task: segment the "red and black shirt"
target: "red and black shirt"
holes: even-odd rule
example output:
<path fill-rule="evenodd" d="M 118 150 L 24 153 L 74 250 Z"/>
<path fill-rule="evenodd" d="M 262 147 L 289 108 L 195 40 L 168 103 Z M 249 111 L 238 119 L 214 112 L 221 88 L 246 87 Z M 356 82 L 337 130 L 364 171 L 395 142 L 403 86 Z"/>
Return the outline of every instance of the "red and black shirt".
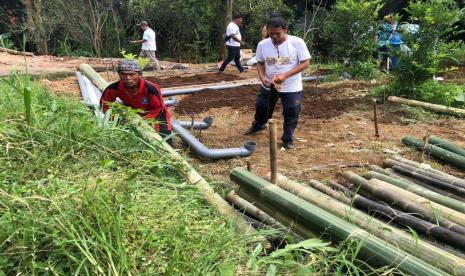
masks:
<path fill-rule="evenodd" d="M 159 85 L 153 83 L 145 80 L 141 79 L 139 83 L 139 89 L 133 94 L 131 94 L 122 81 L 118 81 L 111 84 L 106 88 L 101 97 L 100 102 L 103 112 L 105 112 L 109 109 L 108 102 L 113 102 L 118 98 L 122 100 L 125 106 L 128 106 L 134 109 L 144 110 L 139 114 L 145 118 L 155 120 L 158 122 L 155 126 L 160 133 L 169 134 L 171 130 L 170 114 L 164 103 Z"/>

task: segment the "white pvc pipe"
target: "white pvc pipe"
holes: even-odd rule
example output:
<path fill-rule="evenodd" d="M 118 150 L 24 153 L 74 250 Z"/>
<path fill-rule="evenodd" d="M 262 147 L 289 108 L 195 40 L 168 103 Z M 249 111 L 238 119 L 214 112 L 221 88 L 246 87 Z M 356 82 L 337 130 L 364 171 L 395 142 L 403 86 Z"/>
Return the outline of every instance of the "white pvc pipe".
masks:
<path fill-rule="evenodd" d="M 258 81 L 241 82 L 235 83 L 217 84 L 219 83 L 213 84 L 208 84 L 185 88 L 168 88 L 162 90 L 163 97 L 178 95 L 195 93 L 196 92 L 207 89 L 214 90 L 219 90 L 233 88 L 243 86 L 254 85 L 261 84 L 261 82 L 257 80 Z M 301 78 L 303 82 L 312 81 L 322 79 L 326 76 L 309 76 Z"/>

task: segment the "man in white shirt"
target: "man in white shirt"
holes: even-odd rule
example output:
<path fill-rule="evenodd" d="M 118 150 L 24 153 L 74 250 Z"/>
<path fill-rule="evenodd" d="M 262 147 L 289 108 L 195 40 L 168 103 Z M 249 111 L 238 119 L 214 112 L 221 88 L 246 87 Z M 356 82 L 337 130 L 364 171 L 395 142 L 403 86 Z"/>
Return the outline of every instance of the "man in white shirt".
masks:
<path fill-rule="evenodd" d="M 241 64 L 240 59 L 240 47 L 245 44 L 242 40 L 241 34 L 239 29 L 239 25 L 241 25 L 243 21 L 243 15 L 233 15 L 233 21 L 228 24 L 225 34 L 225 43 L 227 48 L 228 54 L 227 58 L 223 62 L 218 71 L 223 72 L 228 64 L 233 60 L 234 60 L 236 66 L 240 72 L 245 71 Z"/>
<path fill-rule="evenodd" d="M 294 131 L 297 126 L 299 116 L 301 109 L 301 103 L 303 86 L 301 72 L 305 70 L 309 66 L 311 57 L 305 42 L 300 38 L 293 36 L 287 34 L 288 30 L 287 23 L 285 19 L 281 17 L 271 17 L 267 23 L 267 27 L 269 38 L 262 40 L 257 47 L 256 57 L 258 62 L 257 67 L 258 74 L 261 82 L 261 86 L 256 101 L 256 109 L 254 119 L 251 128 L 247 130 L 246 135 L 255 133 L 266 128 L 267 121 L 272 117 L 278 98 L 281 98 L 284 119 L 282 140 L 284 149 L 294 149 Z"/>
<path fill-rule="evenodd" d="M 142 43 L 141 51 L 139 55 L 141 57 L 148 57 L 152 65 L 155 70 L 161 70 L 158 60 L 156 58 L 155 53 L 157 49 L 156 46 L 156 36 L 154 31 L 149 26 L 147 21 L 142 21 L 136 26 L 138 26 L 144 31 L 142 40 L 135 40 L 130 42 L 136 44 Z"/>

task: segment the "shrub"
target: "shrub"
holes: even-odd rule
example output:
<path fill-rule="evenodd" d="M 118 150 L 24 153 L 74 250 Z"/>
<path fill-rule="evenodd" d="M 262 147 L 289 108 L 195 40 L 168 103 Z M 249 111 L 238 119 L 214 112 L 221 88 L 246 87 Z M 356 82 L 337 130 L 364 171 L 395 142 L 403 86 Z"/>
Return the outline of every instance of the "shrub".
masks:
<path fill-rule="evenodd" d="M 377 30 L 374 26 L 378 25 L 377 20 L 378 12 L 381 7 L 381 1 L 377 0 L 364 0 L 360 1 L 350 0 L 342 0 L 337 2 L 329 13 L 329 19 L 324 28 L 323 36 L 330 44 L 332 49 L 331 53 L 339 60 L 348 59 L 350 69 L 347 70 L 359 74 L 369 73 L 368 75 L 372 74 L 371 64 L 372 58 L 372 54 L 376 47 L 376 42 L 374 38 L 376 34 Z M 367 76 L 362 75 L 361 78 L 369 78 Z"/>

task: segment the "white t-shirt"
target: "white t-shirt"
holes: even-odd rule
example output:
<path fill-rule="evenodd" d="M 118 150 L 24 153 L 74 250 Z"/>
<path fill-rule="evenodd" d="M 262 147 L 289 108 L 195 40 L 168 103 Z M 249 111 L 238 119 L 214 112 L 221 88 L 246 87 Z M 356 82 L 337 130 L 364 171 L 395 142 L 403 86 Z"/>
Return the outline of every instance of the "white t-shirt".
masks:
<path fill-rule="evenodd" d="M 257 47 L 256 56 L 257 61 L 265 63 L 265 78 L 270 84 L 272 77 L 288 71 L 299 65 L 301 61 L 311 59 L 311 56 L 305 43 L 302 39 L 294 36 L 288 35 L 286 41 L 276 47 L 270 38 L 265 39 L 260 42 Z M 302 79 L 302 74 L 298 73 L 286 79 L 282 85 L 281 92 L 298 92 L 303 90 Z"/>
<path fill-rule="evenodd" d="M 156 45 L 155 39 L 156 37 L 155 33 L 152 29 L 148 27 L 144 32 L 143 35 L 143 40 L 146 40 L 146 42 L 142 43 L 142 50 L 146 50 L 155 51 L 157 50 Z"/>
<path fill-rule="evenodd" d="M 239 28 L 239 26 L 233 22 L 230 22 L 227 27 L 226 31 L 226 35 L 228 36 L 232 34 L 236 35 L 239 40 L 242 40 L 241 34 Z M 225 44 L 228 46 L 232 46 L 239 47 L 242 45 L 239 43 L 232 38 L 225 42 Z"/>

